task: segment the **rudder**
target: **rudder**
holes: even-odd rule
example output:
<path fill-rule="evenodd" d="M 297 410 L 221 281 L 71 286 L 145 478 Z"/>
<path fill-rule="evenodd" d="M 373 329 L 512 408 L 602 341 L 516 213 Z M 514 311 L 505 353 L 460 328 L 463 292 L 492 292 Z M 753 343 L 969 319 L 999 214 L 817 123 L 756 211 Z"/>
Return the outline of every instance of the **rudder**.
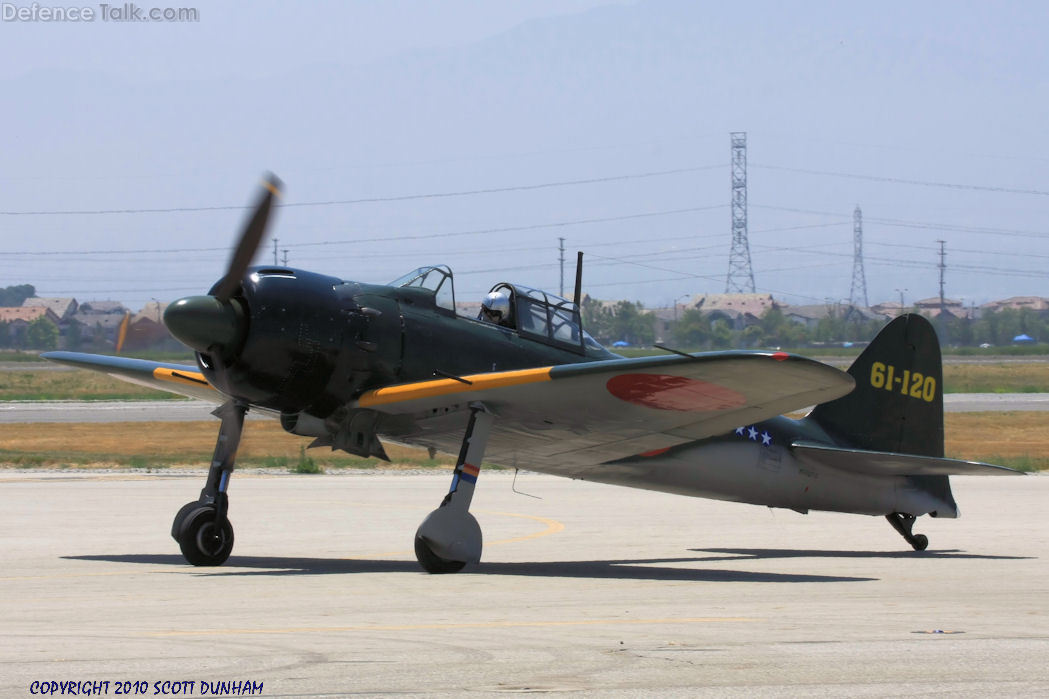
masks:
<path fill-rule="evenodd" d="M 857 448 L 943 458 L 943 432 L 942 361 L 938 339 L 930 322 L 917 314 L 906 314 L 896 318 L 883 329 L 850 367 L 848 372 L 856 380 L 856 388 L 847 395 L 816 407 L 808 417 L 834 436 Z"/>

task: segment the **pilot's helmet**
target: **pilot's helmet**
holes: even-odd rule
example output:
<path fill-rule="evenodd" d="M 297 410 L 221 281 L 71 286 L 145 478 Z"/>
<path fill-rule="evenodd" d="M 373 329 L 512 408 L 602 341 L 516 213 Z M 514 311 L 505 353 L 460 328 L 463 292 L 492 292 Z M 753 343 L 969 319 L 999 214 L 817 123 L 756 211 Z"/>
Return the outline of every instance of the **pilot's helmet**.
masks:
<path fill-rule="evenodd" d="M 510 298 L 508 293 L 504 290 L 490 292 L 482 302 L 482 307 L 489 318 L 496 322 L 501 322 L 507 320 L 510 314 Z"/>

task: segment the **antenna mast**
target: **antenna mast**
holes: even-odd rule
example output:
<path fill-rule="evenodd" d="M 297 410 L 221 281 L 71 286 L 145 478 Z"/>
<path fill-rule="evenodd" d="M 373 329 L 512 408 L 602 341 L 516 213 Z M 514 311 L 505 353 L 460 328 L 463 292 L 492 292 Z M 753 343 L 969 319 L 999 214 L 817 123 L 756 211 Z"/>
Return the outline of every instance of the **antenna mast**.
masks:
<path fill-rule="evenodd" d="M 564 277 L 565 249 L 564 245 L 565 239 L 564 237 L 559 237 L 559 249 L 560 257 L 559 255 L 560 269 L 560 291 L 559 295 L 564 299 Z"/>

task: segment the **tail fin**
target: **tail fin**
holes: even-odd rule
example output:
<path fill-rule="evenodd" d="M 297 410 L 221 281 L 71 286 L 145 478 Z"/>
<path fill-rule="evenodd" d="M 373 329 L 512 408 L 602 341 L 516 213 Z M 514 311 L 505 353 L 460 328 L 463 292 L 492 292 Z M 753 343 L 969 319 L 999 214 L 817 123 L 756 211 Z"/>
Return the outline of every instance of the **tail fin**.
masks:
<path fill-rule="evenodd" d="M 936 457 L 943 457 L 942 361 L 938 339 L 930 322 L 919 315 L 908 314 L 895 318 L 881 331 L 847 371 L 856 380 L 856 387 L 850 394 L 817 406 L 808 417 L 841 441 L 861 449 Z"/>

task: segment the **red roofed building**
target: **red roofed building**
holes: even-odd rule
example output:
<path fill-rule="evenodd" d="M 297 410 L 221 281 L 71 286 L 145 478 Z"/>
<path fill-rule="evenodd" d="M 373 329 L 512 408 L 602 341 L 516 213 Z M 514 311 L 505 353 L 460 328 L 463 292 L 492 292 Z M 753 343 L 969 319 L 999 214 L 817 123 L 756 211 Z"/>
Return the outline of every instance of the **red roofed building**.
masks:
<path fill-rule="evenodd" d="M 0 307 L 0 323 L 6 324 L 8 344 L 21 345 L 27 325 L 44 316 L 58 327 L 61 319 L 49 308 L 44 306 L 28 307 L 21 307 Z"/>

